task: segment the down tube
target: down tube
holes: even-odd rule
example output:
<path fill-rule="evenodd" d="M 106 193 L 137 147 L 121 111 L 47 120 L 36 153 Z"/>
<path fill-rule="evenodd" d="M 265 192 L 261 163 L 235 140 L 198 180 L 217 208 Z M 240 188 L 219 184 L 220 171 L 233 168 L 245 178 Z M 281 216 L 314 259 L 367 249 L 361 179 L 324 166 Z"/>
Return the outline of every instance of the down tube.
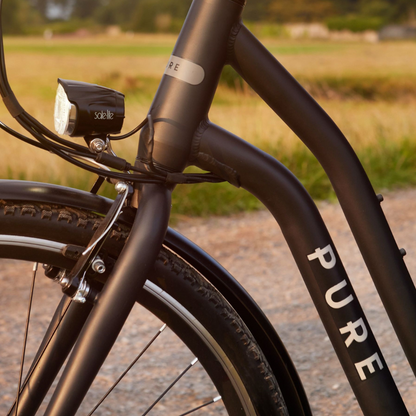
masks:
<path fill-rule="evenodd" d="M 203 122 L 196 136 L 196 163 L 199 167 L 222 174 L 225 167 L 229 170 L 234 170 L 235 176 L 239 178 L 240 185 L 261 200 L 274 216 L 280 226 L 341 363 L 364 414 L 368 416 L 399 416 L 408 414 L 381 353 L 332 241 L 316 207 L 309 195 L 293 174 L 275 159 L 235 136 L 208 122 Z"/>
<path fill-rule="evenodd" d="M 238 33 L 234 38 L 232 65 L 253 88 L 312 151 L 328 174 L 338 198 L 379 294 L 414 373 L 416 374 L 416 326 L 416 290 L 376 196 L 367 176 L 358 159 L 345 137 L 326 113 L 283 67 L 244 26 L 240 26 Z"/>

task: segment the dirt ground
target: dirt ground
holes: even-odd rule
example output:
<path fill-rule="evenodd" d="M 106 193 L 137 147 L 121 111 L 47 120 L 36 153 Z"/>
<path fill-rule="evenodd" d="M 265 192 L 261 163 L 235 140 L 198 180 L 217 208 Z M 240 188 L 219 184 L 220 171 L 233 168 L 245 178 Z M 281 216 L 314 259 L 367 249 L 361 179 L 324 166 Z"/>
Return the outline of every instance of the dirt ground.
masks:
<path fill-rule="evenodd" d="M 176 228 L 211 254 L 243 284 L 265 312 L 284 342 L 298 370 L 311 403 L 313 413 L 318 416 L 363 415 L 360 410 L 336 358 L 332 348 L 278 227 L 269 213 L 263 211 L 224 218 L 196 219 L 183 219 Z M 377 339 L 410 413 L 416 415 L 416 382 L 397 341 L 339 207 L 335 204 L 321 203 L 320 209 Z M 14 394 L 14 388 L 5 387 L 15 379 L 9 370 L 18 362 L 14 340 L 22 338 L 17 326 L 24 318 L 16 312 L 22 307 L 20 299 L 27 298 L 27 279 L 24 274 L 30 273 L 30 265 L 16 267 L 16 263 L 3 260 L 0 264 L 0 335 L 2 342 L 0 349 L 0 413 L 4 414 L 7 407 L 4 403 Z M 384 194 L 383 208 L 392 228 L 399 246 L 405 248 L 407 252 L 405 259 L 411 273 L 416 276 L 416 190 L 408 190 Z M 150 359 L 159 372 L 162 379 L 169 379 L 173 364 L 190 358 L 167 347 L 154 350 L 155 354 Z M 39 305 L 34 312 L 39 321 L 31 330 L 35 333 L 49 314 L 50 306 L 57 299 L 38 290 Z M 128 361 L 123 355 L 136 340 L 137 334 L 121 335 L 122 349 L 116 352 L 117 361 Z M 150 317 L 139 315 L 134 325 L 151 334 L 154 323 Z M 104 385 L 113 377 L 114 367 L 109 366 L 97 382 Z M 125 387 L 118 399 L 119 403 L 126 402 L 130 387 Z M 173 414 L 162 407 L 157 414 Z M 9 314 L 2 312 L 7 307 L 17 313 Z M 151 393 L 153 388 L 151 384 L 147 384 L 145 390 Z M 197 390 L 198 379 L 193 381 L 192 388 Z M 146 367 L 142 375 L 154 371 Z M 110 411 L 99 414 L 115 414 Z"/>

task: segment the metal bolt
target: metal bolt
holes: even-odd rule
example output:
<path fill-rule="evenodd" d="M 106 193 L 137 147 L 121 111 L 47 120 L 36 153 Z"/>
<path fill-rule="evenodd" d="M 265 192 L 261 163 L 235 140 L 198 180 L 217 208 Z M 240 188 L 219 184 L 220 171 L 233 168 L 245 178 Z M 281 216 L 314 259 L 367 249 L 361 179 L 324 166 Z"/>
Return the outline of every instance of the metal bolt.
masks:
<path fill-rule="evenodd" d="M 67 275 L 66 270 L 62 269 L 58 275 L 57 278 L 57 280 L 62 287 L 66 286 L 69 282 L 68 276 Z"/>
<path fill-rule="evenodd" d="M 73 301 L 79 303 L 85 303 L 87 299 L 87 297 L 90 291 L 90 287 L 86 281 L 82 280 L 77 291 L 73 297 Z"/>
<path fill-rule="evenodd" d="M 90 149 L 95 153 L 100 153 L 105 150 L 106 146 L 106 144 L 103 139 L 98 138 L 92 139 L 89 145 Z"/>
<path fill-rule="evenodd" d="M 86 301 L 85 295 L 84 297 L 80 292 L 77 292 L 72 299 L 73 299 L 74 302 L 84 304 Z"/>
<path fill-rule="evenodd" d="M 118 193 L 123 193 L 127 191 L 128 190 L 128 186 L 125 182 L 119 181 L 121 182 L 117 182 L 116 186 L 115 184 L 115 189 L 117 192 Z"/>
<path fill-rule="evenodd" d="M 104 261 L 100 258 L 97 257 L 93 262 L 91 268 L 96 272 L 100 274 L 102 274 L 106 271 L 106 267 Z"/>

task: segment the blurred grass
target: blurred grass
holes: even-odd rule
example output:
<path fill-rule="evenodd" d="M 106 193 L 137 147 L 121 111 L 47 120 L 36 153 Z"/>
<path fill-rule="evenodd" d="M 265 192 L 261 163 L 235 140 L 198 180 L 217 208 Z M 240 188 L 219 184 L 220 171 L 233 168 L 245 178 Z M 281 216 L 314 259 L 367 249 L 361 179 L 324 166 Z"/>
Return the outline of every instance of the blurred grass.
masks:
<path fill-rule="evenodd" d="M 355 149 L 377 190 L 416 185 L 415 165 L 416 151 L 416 73 L 416 42 L 404 42 L 370 44 L 317 42 L 264 39 L 265 43 L 283 64 L 318 101 L 341 128 Z M 130 130 L 145 117 L 174 44 L 174 37 L 167 35 L 143 35 L 123 38 L 96 37 L 81 39 L 67 38 L 47 40 L 39 38 L 6 38 L 6 63 L 11 85 L 24 108 L 51 129 L 57 77 L 96 83 L 120 90 L 126 95 L 126 116 L 124 132 Z M 288 167 L 300 180 L 315 199 L 333 199 L 334 195 L 328 179 L 315 159 L 280 119 L 243 83 L 231 74 L 231 81 L 220 85 L 210 113 L 211 120 L 271 154 Z M 0 177 L 45 181 L 86 189 L 91 187 L 96 178 L 53 156 L 24 144 L 0 131 L 0 142 L 2 143 Z M 247 193 L 228 184 L 178 186 L 173 196 L 173 211 L 175 215 L 221 215 L 260 208 L 260 203 Z M 137 150 L 137 137 L 114 145 L 119 155 L 132 160 Z M 1 120 L 21 131 L 2 106 L 0 113 Z M 111 195 L 108 187 L 104 192 Z"/>
<path fill-rule="evenodd" d="M 93 43 L 71 42 L 58 42 L 52 41 L 46 44 L 43 42 L 39 43 L 32 40 L 27 43 L 15 42 L 10 42 L 6 48 L 6 53 L 41 54 L 59 56 L 65 56 L 78 57 L 93 56 L 97 57 L 106 56 L 164 56 L 169 55 L 172 50 L 171 46 L 164 43 L 160 44 L 156 43 L 152 45 L 134 44 L 121 45 L 116 43 L 105 43 L 101 42 Z"/>

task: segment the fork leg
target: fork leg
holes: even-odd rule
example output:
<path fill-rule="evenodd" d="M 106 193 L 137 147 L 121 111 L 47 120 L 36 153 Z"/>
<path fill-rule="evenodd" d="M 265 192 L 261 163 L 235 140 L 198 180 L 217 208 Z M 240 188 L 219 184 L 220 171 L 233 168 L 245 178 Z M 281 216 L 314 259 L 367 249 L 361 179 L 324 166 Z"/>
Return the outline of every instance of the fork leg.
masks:
<path fill-rule="evenodd" d="M 129 237 L 111 276 L 100 295 L 81 333 L 77 343 L 46 411 L 44 416 L 70 416 L 75 414 L 89 388 L 115 341 L 136 300 L 138 292 L 144 284 L 148 273 L 152 268 L 160 249 L 167 229 L 171 202 L 171 191 L 160 185 L 149 185 L 143 185 L 138 211 Z"/>
<path fill-rule="evenodd" d="M 41 404 L 50 387 L 72 348 L 92 308 L 91 304 L 81 304 L 72 302 L 68 296 L 64 295 L 57 308 L 27 375 L 22 387 L 19 400 L 18 416 L 27 416 L 34 415 Z M 13 405 L 8 414 L 15 416 L 15 405 Z"/>

